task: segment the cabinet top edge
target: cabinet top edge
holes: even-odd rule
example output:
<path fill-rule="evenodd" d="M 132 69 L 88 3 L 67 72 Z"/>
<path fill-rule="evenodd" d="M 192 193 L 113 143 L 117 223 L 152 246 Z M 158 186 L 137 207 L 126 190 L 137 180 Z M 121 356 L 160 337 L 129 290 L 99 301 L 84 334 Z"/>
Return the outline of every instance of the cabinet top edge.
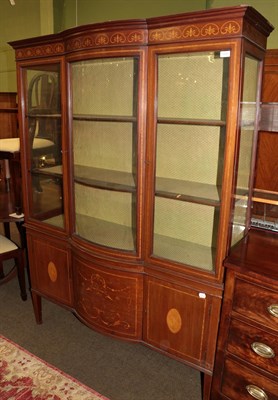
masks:
<path fill-rule="evenodd" d="M 185 13 L 154 17 L 142 19 L 117 20 L 77 26 L 57 33 L 29 38 L 8 42 L 8 43 L 14 50 L 31 46 L 42 45 L 50 42 L 60 42 L 71 39 L 79 35 L 91 33 L 105 34 L 107 32 L 123 32 L 128 30 L 137 31 L 145 31 L 147 37 L 147 32 L 153 30 L 157 30 L 174 27 L 182 25 L 190 26 L 194 27 L 198 23 L 207 24 L 221 22 L 226 23 L 236 21 L 239 25 L 244 20 L 252 25 L 267 37 L 271 33 L 274 28 L 270 22 L 253 7 L 245 5 L 210 9 Z M 142 44 L 147 44 L 151 41 L 146 38 Z M 228 32 L 231 34 L 234 32 Z"/>
<path fill-rule="evenodd" d="M 246 237 L 241 240 L 232 250 L 224 262 L 226 268 L 235 270 L 239 272 L 245 272 L 247 271 L 259 275 L 263 275 L 264 277 L 268 277 L 278 282 L 278 233 L 254 228 L 251 228 Z"/>

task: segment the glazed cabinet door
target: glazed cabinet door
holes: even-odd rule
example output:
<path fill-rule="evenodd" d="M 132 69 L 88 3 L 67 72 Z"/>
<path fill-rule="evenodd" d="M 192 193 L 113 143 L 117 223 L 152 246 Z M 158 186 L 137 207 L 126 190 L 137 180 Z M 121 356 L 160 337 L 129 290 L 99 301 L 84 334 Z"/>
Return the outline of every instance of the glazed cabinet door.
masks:
<path fill-rule="evenodd" d="M 148 189 L 149 220 L 147 221 L 149 236 L 148 246 L 149 262 L 191 274 L 196 276 L 200 275 L 219 282 L 222 274 L 222 262 L 226 255 L 233 229 L 232 244 L 236 243 L 245 233 L 249 225 L 249 215 L 254 154 L 257 124 L 258 96 L 260 69 L 260 61 L 247 54 L 244 61 L 244 70 L 240 69 L 236 60 L 242 57 L 238 47 L 231 43 L 225 47 L 220 43 L 212 46 L 191 47 L 185 52 L 186 48 L 177 46 L 174 50 L 169 47 L 159 47 L 150 51 L 150 63 L 151 67 L 149 85 L 154 97 L 149 105 L 149 115 L 154 116 L 148 120 L 148 141 L 147 160 L 150 164 Z M 243 83 L 243 88 L 237 84 L 241 79 Z M 233 108 L 229 104 L 236 104 Z"/>
<path fill-rule="evenodd" d="M 28 221 L 33 221 L 48 224 L 54 227 L 63 229 L 65 225 L 64 217 L 62 139 L 62 117 L 61 94 L 61 60 L 50 61 L 20 66 L 21 79 L 23 83 L 23 89 L 22 98 L 24 98 L 22 109 L 23 137 L 22 140 L 23 145 L 22 152 L 24 169 L 23 174 L 23 179 L 25 180 L 26 190 L 25 212 Z"/>
<path fill-rule="evenodd" d="M 184 46 L 174 51 L 169 48 L 159 48 L 151 52 L 152 78 L 155 83 L 154 101 L 150 102 L 158 107 L 150 109 L 155 118 L 149 124 L 149 148 L 148 157 L 154 157 L 150 180 L 154 175 L 154 186 L 150 192 L 152 196 L 150 200 L 152 217 L 150 229 L 152 233 L 149 250 L 151 261 L 190 266 L 211 273 L 215 271 L 217 244 L 220 220 L 220 211 L 226 137 L 226 125 L 230 63 L 230 51 L 225 49 L 211 49 L 203 51 L 185 52 Z"/>
<path fill-rule="evenodd" d="M 244 69 L 242 95 L 240 105 L 240 126 L 238 142 L 238 148 L 235 175 L 235 184 L 233 194 L 232 232 L 231 237 L 231 247 L 237 243 L 245 236 L 250 225 L 252 196 L 254 181 L 254 174 L 256 154 L 258 130 L 258 121 L 260 98 L 260 84 L 262 76 L 262 58 L 258 58 L 246 51 L 244 59 Z"/>
<path fill-rule="evenodd" d="M 99 250 L 118 251 L 138 254 L 140 243 L 139 235 L 142 215 L 140 198 L 142 191 L 139 183 L 142 176 L 142 165 L 144 124 L 141 114 L 143 107 L 142 77 L 143 73 L 142 54 L 137 51 L 132 51 L 128 54 L 120 52 L 108 54 L 104 57 L 100 54 L 93 54 L 90 59 L 82 60 L 71 60 L 70 65 L 70 70 L 72 105 L 72 136 L 73 170 L 74 225 L 73 230 L 76 237 L 93 245 L 97 245 Z"/>

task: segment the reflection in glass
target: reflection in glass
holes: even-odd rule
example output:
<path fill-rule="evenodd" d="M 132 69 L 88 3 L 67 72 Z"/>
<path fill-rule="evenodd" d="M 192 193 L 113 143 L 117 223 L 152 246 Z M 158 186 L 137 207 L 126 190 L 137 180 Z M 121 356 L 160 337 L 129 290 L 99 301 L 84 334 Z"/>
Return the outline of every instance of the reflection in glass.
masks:
<path fill-rule="evenodd" d="M 258 75 L 259 61 L 249 56 L 246 56 L 245 61 L 243 93 L 241 107 L 241 124 L 239 150 L 238 161 L 238 169 L 237 178 L 234 196 L 233 225 L 232 238 L 231 245 L 236 244 L 245 234 L 247 222 L 250 195 L 249 191 L 250 185 L 250 178 L 252 163 L 253 148 L 255 129 L 257 103 L 257 89 Z"/>
<path fill-rule="evenodd" d="M 27 96 L 26 123 L 28 131 L 28 151 L 30 158 L 30 182 L 32 189 L 32 200 L 30 203 L 30 215 L 34 218 L 59 227 L 64 227 L 62 160 L 61 151 L 62 147 L 61 138 L 61 105 L 60 82 L 60 64 L 51 64 L 46 66 L 35 66 L 25 70 L 25 79 L 27 90 Z"/>

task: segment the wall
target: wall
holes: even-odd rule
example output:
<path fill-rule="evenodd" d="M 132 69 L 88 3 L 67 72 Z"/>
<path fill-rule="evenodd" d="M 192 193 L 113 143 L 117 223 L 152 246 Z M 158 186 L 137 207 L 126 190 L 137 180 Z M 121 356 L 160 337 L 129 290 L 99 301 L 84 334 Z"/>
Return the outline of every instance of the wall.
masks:
<path fill-rule="evenodd" d="M 214 8 L 228 6 L 233 6 L 241 4 L 247 4 L 253 7 L 263 15 L 275 28 L 273 32 L 270 35 L 268 39 L 267 46 L 268 49 L 278 49 L 278 0 L 249 0 L 245 2 L 240 3 L 240 1 L 236 0 L 208 0 L 208 5 L 207 3 L 208 8 Z"/>
<path fill-rule="evenodd" d="M 64 27 L 80 25 L 96 22 L 100 22 L 110 20 L 115 20 L 139 18 L 146 18 L 156 16 L 186 12 L 196 10 L 206 9 L 207 0 L 151 0 L 90 0 L 64 0 L 64 9 L 74 9 L 73 6 L 75 2 L 75 20 L 73 19 L 73 15 L 68 13 L 64 15 L 63 22 Z"/>
<path fill-rule="evenodd" d="M 59 31 L 74 26 L 110 20 L 116 20 L 134 18 L 146 18 L 156 16 L 194 11 L 211 8 L 216 8 L 230 6 L 235 6 L 241 4 L 240 0 L 147 0 L 54 0 L 63 4 L 60 16 L 60 20 Z M 268 48 L 278 48 L 278 4 L 278 0 L 247 0 L 245 3 L 255 8 L 276 28 L 271 34 L 268 40 Z"/>
<path fill-rule="evenodd" d="M 15 0 L 15 6 L 11 6 L 9 0 L 0 0 L 0 91 L 16 91 L 16 79 L 14 57 L 14 52 L 6 42 L 56 32 L 79 25 L 103 21 L 133 18 L 145 18 L 155 16 L 179 13 L 204 9 L 236 5 L 240 4 L 240 0 L 124 0 Z M 270 36 L 268 42 L 268 48 L 278 48 L 278 0 L 249 0 L 248 3 L 264 15 L 277 28 Z"/>
<path fill-rule="evenodd" d="M 11 41 L 53 32 L 53 19 L 52 0 L 15 0 L 15 6 L 11 6 L 9 0 L 0 0 L 0 92 L 17 91 L 16 84 L 16 80 L 14 56 L 14 52 L 7 42 Z"/>

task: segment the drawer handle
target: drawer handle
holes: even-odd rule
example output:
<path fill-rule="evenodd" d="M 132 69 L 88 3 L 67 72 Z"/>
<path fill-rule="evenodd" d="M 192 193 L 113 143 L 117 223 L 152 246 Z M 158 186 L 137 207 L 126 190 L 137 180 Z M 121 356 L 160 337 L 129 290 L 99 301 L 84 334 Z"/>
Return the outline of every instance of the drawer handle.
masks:
<path fill-rule="evenodd" d="M 275 357 L 275 353 L 273 349 L 269 346 L 263 343 L 257 342 L 253 342 L 251 345 L 252 350 L 258 355 L 264 358 L 273 358 Z"/>
<path fill-rule="evenodd" d="M 273 316 L 278 318 L 278 304 L 273 304 L 271 305 L 267 308 L 269 313 Z"/>
<path fill-rule="evenodd" d="M 247 385 L 246 388 L 248 392 L 251 396 L 257 400 L 268 400 L 268 397 L 264 390 L 254 385 Z"/>

